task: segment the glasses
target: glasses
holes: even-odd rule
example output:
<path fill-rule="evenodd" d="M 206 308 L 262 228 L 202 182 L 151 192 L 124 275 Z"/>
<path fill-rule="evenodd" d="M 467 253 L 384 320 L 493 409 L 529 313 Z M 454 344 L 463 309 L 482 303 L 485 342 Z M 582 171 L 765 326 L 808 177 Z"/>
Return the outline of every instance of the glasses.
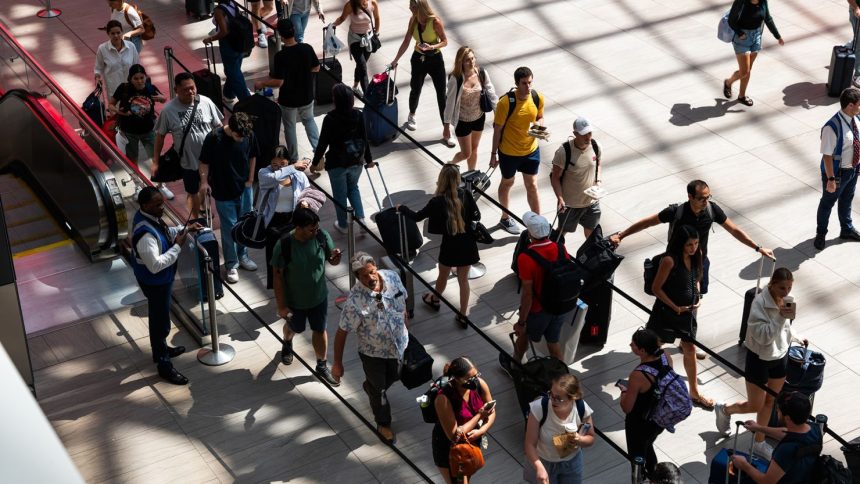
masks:
<path fill-rule="evenodd" d="M 705 202 L 710 200 L 713 197 L 710 195 L 706 196 L 698 196 L 694 197 L 694 200 L 701 202 Z"/>
<path fill-rule="evenodd" d="M 479 377 L 480 377 L 483 375 L 479 372 L 473 376 L 465 379 L 466 380 L 459 383 L 464 384 L 474 381 L 477 382 Z"/>
<path fill-rule="evenodd" d="M 373 296 L 377 302 L 377 309 L 382 310 L 384 309 L 384 304 L 382 301 L 382 294 L 380 293 L 375 293 Z"/>
<path fill-rule="evenodd" d="M 551 391 L 546 393 L 547 397 L 553 402 L 559 404 L 563 404 L 573 400 L 566 398 L 555 396 Z"/>

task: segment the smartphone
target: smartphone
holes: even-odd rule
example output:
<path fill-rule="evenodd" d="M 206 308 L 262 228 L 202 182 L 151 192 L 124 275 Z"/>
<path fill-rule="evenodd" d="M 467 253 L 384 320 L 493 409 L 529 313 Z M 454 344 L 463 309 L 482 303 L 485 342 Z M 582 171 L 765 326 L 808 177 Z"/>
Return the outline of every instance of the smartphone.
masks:
<path fill-rule="evenodd" d="M 616 381 L 615 386 L 622 389 L 626 389 L 630 386 L 628 380 L 624 379 L 620 379 Z"/>
<path fill-rule="evenodd" d="M 487 411 L 493 410 L 496 404 L 496 400 L 492 400 L 490 401 L 485 403 L 483 407 L 484 410 Z"/>

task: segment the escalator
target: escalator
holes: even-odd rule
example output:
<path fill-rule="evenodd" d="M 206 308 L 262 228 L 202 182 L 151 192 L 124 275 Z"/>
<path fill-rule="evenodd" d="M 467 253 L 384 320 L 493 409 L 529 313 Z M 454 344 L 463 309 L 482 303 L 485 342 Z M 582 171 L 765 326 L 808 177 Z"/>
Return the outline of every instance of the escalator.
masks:
<path fill-rule="evenodd" d="M 25 181 L 14 174 L 9 173 L 0 175 L 0 199 L 2 199 L 12 255 L 16 258 L 25 256 L 63 246 L 69 245 L 74 242 L 63 229 L 53 218 L 47 208 Z"/>

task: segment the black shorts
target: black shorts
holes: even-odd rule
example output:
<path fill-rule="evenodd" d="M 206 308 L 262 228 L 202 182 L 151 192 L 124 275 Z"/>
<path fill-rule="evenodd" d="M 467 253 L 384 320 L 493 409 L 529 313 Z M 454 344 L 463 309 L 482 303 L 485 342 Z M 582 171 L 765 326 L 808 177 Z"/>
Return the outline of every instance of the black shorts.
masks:
<path fill-rule="evenodd" d="M 193 195 L 198 193 L 201 179 L 200 178 L 199 171 L 195 170 L 189 170 L 182 168 L 182 178 L 185 191 L 188 194 Z"/>
<path fill-rule="evenodd" d="M 434 463 L 437 467 L 444 468 L 449 468 L 449 454 L 451 447 L 451 442 L 447 437 L 439 424 L 435 424 L 432 433 L 432 452 Z"/>
<path fill-rule="evenodd" d="M 487 115 L 483 114 L 476 120 L 468 122 L 462 121 L 458 121 L 455 127 L 455 136 L 459 138 L 469 136 L 471 133 L 476 131 L 479 132 L 484 130 L 486 116 Z"/>
<path fill-rule="evenodd" d="M 745 368 L 746 380 L 750 382 L 763 385 L 767 384 L 769 379 L 784 379 L 787 372 L 787 368 L 788 354 L 778 359 L 770 361 L 762 360 L 751 350 L 747 349 Z"/>
<path fill-rule="evenodd" d="M 652 312 L 646 325 L 646 329 L 654 331 L 658 336 L 661 342 L 665 344 L 673 344 L 676 339 L 680 338 L 682 342 L 691 342 L 696 337 L 697 331 L 697 324 L 696 320 L 689 312 L 685 312 L 679 315 L 663 303 L 658 298 L 652 308 Z"/>

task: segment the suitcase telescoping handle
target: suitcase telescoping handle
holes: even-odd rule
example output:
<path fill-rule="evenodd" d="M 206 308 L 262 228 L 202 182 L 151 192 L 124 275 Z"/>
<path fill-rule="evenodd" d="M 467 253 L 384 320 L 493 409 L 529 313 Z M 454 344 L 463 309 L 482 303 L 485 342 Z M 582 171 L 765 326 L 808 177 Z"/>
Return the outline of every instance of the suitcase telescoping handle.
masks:
<path fill-rule="evenodd" d="M 386 67 L 386 71 L 389 75 L 387 82 L 386 89 L 386 104 L 391 104 L 395 102 L 396 96 L 396 83 L 397 67 L 389 65 Z"/>
<path fill-rule="evenodd" d="M 372 179 L 371 172 L 370 168 L 365 164 L 365 170 L 366 170 L 368 179 L 375 199 L 380 210 L 381 211 L 383 207 Z M 379 163 L 374 163 L 376 167 L 386 195 L 390 207 L 394 207 L 392 200 L 385 181 L 383 176 L 381 172 L 381 168 Z"/>
<path fill-rule="evenodd" d="M 736 429 L 735 435 L 733 441 L 733 449 L 729 456 L 726 464 L 725 479 L 725 484 L 729 484 L 730 474 L 730 470 L 732 467 L 732 455 L 737 453 L 739 433 L 740 427 L 744 425 L 744 421 L 735 421 Z M 737 476 L 737 484 L 740 484 L 741 480 L 741 473 L 739 469 L 734 469 Z M 753 448 L 755 440 L 753 436 L 749 454 L 750 458 L 752 456 Z"/>
<path fill-rule="evenodd" d="M 763 274 L 764 260 L 769 257 L 762 255 L 759 262 L 758 274 L 757 278 L 756 287 L 756 293 L 760 292 L 760 285 L 762 276 Z M 772 261 L 772 265 L 771 276 L 775 272 L 776 264 L 775 257 Z"/>
<path fill-rule="evenodd" d="M 215 63 L 215 54 L 214 43 L 210 43 L 208 44 L 204 43 L 204 51 L 206 58 L 207 65 L 207 69 L 211 71 L 213 74 L 217 74 Z M 212 53 L 210 58 L 210 48 Z"/>
<path fill-rule="evenodd" d="M 557 211 L 554 219 L 551 225 L 551 227 L 555 225 L 558 220 L 558 224 L 559 222 L 557 229 L 558 235 L 556 238 L 555 242 L 559 243 L 563 235 L 563 229 L 566 225 L 573 208 L 565 205 L 562 211 Z M 563 218 L 561 215 L 563 212 Z"/>

